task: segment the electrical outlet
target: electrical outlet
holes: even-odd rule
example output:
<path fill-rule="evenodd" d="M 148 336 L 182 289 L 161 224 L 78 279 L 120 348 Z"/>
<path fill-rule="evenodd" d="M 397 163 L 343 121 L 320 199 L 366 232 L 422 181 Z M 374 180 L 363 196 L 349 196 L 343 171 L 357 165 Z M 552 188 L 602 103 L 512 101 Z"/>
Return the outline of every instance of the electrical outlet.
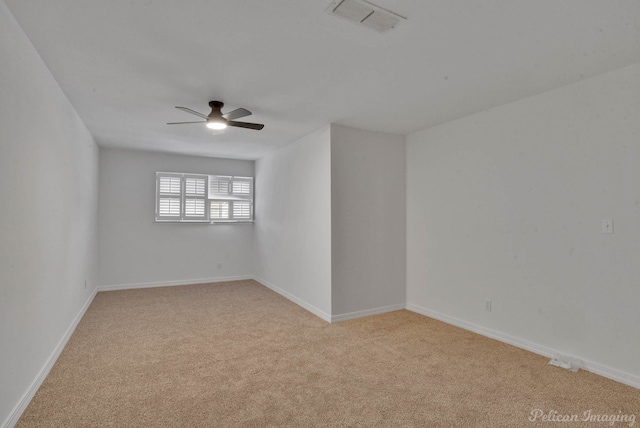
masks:
<path fill-rule="evenodd" d="M 485 311 L 491 312 L 492 308 L 492 303 L 491 299 L 486 299 L 485 302 Z"/>

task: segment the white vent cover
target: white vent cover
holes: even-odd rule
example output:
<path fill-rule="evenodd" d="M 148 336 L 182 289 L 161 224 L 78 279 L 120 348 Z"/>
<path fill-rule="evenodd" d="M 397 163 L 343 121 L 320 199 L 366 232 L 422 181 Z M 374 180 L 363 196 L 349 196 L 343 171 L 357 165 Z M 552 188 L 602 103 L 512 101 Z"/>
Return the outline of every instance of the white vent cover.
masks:
<path fill-rule="evenodd" d="M 395 27 L 402 20 L 407 20 L 402 16 L 372 4 L 365 0 L 334 0 L 324 12 L 344 18 L 363 26 L 380 32 L 384 32 Z"/>

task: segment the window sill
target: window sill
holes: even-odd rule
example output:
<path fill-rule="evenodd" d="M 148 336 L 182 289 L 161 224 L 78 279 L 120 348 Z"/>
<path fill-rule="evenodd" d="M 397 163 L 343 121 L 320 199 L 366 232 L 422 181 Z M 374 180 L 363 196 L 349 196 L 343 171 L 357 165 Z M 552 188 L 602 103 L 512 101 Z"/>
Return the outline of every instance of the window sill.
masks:
<path fill-rule="evenodd" d="M 197 220 L 173 220 L 155 219 L 153 223 L 170 224 L 194 224 L 209 225 L 232 224 L 252 224 L 256 221 L 252 220 L 225 220 L 213 221 L 205 220 L 207 221 Z"/>

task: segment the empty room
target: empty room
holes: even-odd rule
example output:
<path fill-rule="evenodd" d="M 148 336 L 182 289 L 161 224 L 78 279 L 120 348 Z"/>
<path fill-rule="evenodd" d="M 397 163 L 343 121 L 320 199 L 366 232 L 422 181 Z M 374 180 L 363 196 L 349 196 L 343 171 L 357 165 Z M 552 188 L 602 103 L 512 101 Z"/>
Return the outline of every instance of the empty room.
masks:
<path fill-rule="evenodd" d="M 340 0 L 308 1 L 0 0 L 0 427 L 633 427 L 640 415 L 640 6 L 637 0 L 498 1 Z"/>

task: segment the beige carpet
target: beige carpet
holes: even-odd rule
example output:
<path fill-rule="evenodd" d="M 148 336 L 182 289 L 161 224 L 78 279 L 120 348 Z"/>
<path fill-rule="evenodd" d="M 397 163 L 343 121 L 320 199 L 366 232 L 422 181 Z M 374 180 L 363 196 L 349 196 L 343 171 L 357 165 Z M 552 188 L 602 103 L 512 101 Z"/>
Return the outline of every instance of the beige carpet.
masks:
<path fill-rule="evenodd" d="M 548 359 L 405 310 L 330 325 L 254 281 L 224 283 L 98 293 L 51 372 L 20 419 L 18 427 L 453 427 L 533 427 L 630 426 L 630 422 L 583 421 L 585 412 L 605 418 L 635 415 L 640 425 L 640 391 L 584 371 L 574 373 L 548 365 Z M 540 409 L 546 417 L 579 416 L 579 422 L 529 421 L 533 409 Z"/>

